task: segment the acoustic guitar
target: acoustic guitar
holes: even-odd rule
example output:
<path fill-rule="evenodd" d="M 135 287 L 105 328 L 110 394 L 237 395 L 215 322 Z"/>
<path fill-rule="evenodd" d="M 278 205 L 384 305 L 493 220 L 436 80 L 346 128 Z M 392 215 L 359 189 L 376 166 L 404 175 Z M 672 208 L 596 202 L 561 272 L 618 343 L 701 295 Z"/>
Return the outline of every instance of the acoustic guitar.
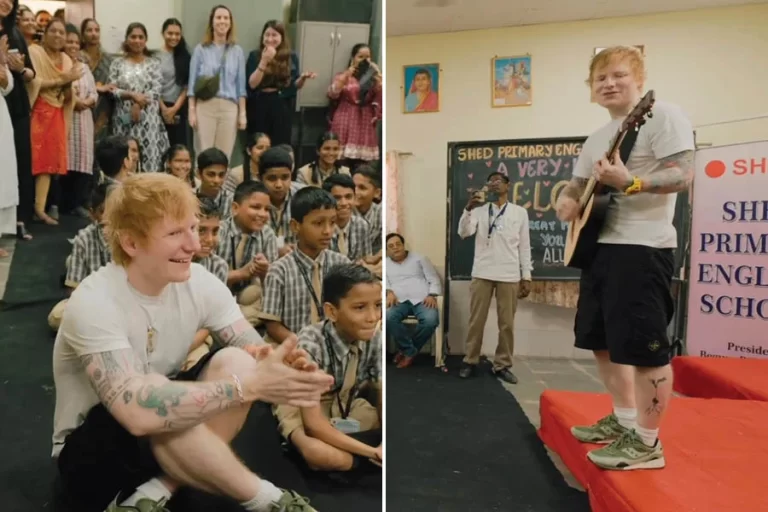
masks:
<path fill-rule="evenodd" d="M 599 182 L 593 178 L 589 179 L 584 192 L 579 201 L 580 213 L 569 225 L 566 241 L 564 257 L 565 266 L 582 269 L 588 268 L 594 258 L 597 249 L 599 236 L 604 224 L 609 205 L 613 197 L 618 191 Z M 612 141 L 609 149 L 606 154 L 606 158 L 613 160 L 617 150 L 621 148 L 621 160 L 626 163 L 640 127 L 646 123 L 646 117 L 652 117 L 652 108 L 655 102 L 655 94 L 653 90 L 647 92 L 622 123 Z"/>

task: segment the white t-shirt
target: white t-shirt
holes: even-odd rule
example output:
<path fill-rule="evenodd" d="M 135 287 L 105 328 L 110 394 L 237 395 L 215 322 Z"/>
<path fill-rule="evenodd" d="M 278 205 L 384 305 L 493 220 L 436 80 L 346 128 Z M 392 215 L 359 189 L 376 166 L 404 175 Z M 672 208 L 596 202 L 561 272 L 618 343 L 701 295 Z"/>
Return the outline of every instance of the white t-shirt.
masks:
<path fill-rule="evenodd" d="M 632 196 L 615 195 L 609 207 L 599 242 L 609 244 L 624 244 L 643 245 L 658 248 L 676 248 L 677 238 L 673 222 L 677 194 L 659 194 L 641 193 Z M 649 176 L 658 171 L 664 172 L 660 160 L 677 153 L 695 149 L 693 127 L 686 115 L 679 107 L 665 102 L 657 101 L 652 110 L 653 116 L 641 127 L 634 147 L 626 166 L 632 174 L 641 178 Z M 595 163 L 605 156 L 612 140 L 624 118 L 613 120 L 591 135 L 585 143 L 573 173 L 576 177 L 591 178 Z"/>
<path fill-rule="evenodd" d="M 196 262 L 191 265 L 191 276 L 186 282 L 169 284 L 159 297 L 145 297 L 128 284 L 125 268 L 114 263 L 110 263 L 85 279 L 71 295 L 53 348 L 53 372 L 56 391 L 56 405 L 54 418 L 53 457 L 57 456 L 63 447 L 66 436 L 83 422 L 89 410 L 99 402 L 79 358 L 87 354 L 132 348 L 145 367 L 146 372 L 160 374 L 170 377 L 177 375 L 186 357 L 198 329 L 219 330 L 243 318 L 241 311 L 227 286 Z M 150 325 L 155 329 L 153 353 L 147 354 L 148 330 Z"/>

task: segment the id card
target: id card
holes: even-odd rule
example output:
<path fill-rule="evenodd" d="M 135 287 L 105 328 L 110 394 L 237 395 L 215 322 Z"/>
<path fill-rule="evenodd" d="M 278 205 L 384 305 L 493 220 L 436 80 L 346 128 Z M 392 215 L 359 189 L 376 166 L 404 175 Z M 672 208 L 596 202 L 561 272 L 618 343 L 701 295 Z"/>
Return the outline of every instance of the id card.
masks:
<path fill-rule="evenodd" d="M 285 237 L 283 236 L 277 236 L 277 247 L 280 248 L 284 246 L 285 246 Z"/>
<path fill-rule="evenodd" d="M 352 418 L 343 419 L 336 417 L 331 419 L 331 424 L 338 430 L 346 434 L 352 434 L 360 432 L 360 422 Z"/>

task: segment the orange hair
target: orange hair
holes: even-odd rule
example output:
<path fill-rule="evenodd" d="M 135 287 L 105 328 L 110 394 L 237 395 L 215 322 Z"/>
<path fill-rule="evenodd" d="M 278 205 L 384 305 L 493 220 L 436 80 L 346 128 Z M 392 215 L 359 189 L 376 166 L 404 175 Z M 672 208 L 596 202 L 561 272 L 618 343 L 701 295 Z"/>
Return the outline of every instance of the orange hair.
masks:
<path fill-rule="evenodd" d="M 631 71 L 639 83 L 643 84 L 646 78 L 646 74 L 644 57 L 640 50 L 636 47 L 618 46 L 614 46 L 602 50 L 592 58 L 589 68 L 589 77 L 586 82 L 588 86 L 592 86 L 597 72 L 615 60 L 624 61 L 626 60 L 629 64 Z"/>
<path fill-rule="evenodd" d="M 199 214 L 200 206 L 197 198 L 188 183 L 167 173 L 145 173 L 130 176 L 114 189 L 109 195 L 106 202 L 104 216 L 106 235 L 115 263 L 126 267 L 132 259 L 125 251 L 120 242 L 120 235 L 127 234 L 143 244 L 147 241 L 150 233 L 157 223 L 168 217 L 178 220 L 183 220 Z"/>

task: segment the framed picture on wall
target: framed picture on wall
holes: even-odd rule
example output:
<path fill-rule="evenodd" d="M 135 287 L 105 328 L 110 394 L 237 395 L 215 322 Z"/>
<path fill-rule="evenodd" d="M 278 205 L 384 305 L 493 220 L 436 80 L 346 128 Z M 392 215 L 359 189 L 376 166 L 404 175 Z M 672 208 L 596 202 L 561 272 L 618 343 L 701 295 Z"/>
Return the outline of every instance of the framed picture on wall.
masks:
<path fill-rule="evenodd" d="M 402 88 L 403 114 L 440 112 L 440 66 L 437 62 L 430 64 L 403 65 L 403 84 Z"/>
<path fill-rule="evenodd" d="M 494 57 L 491 63 L 491 71 L 492 97 L 491 104 L 492 108 L 527 106 L 532 105 L 531 55 L 524 56 Z"/>
<path fill-rule="evenodd" d="M 639 50 L 644 57 L 645 55 L 645 49 L 644 45 L 632 45 Z M 598 54 L 602 51 L 608 47 L 596 47 L 594 50 L 594 55 Z"/>

